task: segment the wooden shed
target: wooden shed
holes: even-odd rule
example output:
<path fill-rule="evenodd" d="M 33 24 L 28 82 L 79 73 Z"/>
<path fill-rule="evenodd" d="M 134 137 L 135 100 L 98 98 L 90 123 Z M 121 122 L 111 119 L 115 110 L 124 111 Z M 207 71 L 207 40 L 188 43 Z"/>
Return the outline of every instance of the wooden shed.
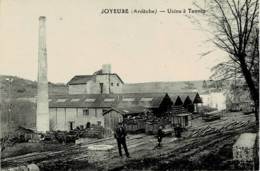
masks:
<path fill-rule="evenodd" d="M 134 116 L 142 114 L 144 114 L 145 110 L 146 110 L 145 108 L 140 106 L 135 106 L 137 107 L 125 108 L 111 108 L 110 110 L 106 111 L 103 113 L 104 117 L 104 126 L 106 129 L 110 129 L 113 130 L 117 127 L 119 122 L 123 122 L 124 118 L 127 118 L 129 115 Z"/>
<path fill-rule="evenodd" d="M 192 124 L 191 120 L 191 116 L 192 114 L 187 111 L 188 110 L 181 106 L 174 106 L 172 109 L 171 113 L 170 111 L 170 119 L 171 123 L 174 127 L 178 124 L 179 125 L 183 128 L 186 128 L 191 126 Z"/>

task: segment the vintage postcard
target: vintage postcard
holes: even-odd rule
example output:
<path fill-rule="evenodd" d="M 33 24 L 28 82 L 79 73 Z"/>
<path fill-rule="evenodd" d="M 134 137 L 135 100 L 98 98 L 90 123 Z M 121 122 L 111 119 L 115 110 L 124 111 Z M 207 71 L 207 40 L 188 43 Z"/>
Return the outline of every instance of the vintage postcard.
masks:
<path fill-rule="evenodd" d="M 234 0 L 230 1 L 216 0 L 171 0 L 141 0 L 95 0 L 1 0 L 0 5 L 1 50 L 0 75 L 1 170 L 49 170 L 228 170 L 259 170 L 259 4 L 258 0 Z"/>

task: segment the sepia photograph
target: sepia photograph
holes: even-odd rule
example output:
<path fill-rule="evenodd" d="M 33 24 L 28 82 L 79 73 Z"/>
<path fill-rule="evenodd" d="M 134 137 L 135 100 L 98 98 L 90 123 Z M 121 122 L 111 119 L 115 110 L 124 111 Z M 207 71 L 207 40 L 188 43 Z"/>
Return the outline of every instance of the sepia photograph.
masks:
<path fill-rule="evenodd" d="M 244 170 L 249 171 L 259 170 L 259 0 L 251 0 L 119 0 L 0 0 L 0 60 L 0 113 L 1 171 L 125 171 L 140 170 L 144 171 L 207 170 Z"/>

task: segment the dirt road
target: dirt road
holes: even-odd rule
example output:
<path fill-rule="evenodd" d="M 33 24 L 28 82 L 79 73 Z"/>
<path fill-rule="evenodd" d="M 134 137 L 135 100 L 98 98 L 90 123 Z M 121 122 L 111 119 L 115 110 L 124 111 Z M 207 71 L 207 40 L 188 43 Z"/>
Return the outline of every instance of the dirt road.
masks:
<path fill-rule="evenodd" d="M 49 156 L 34 162 L 43 170 L 126 170 L 152 170 L 185 169 L 202 169 L 235 170 L 239 169 L 236 163 L 232 159 L 232 147 L 241 133 L 246 132 L 255 132 L 254 115 L 244 115 L 241 113 L 225 113 L 220 120 L 209 122 L 203 122 L 201 118 L 198 118 L 192 121 L 192 128 L 183 133 L 183 138 L 175 142 L 175 136 L 164 137 L 163 142 L 163 148 L 156 148 L 157 140 L 155 136 L 143 134 L 134 135 L 130 135 L 130 139 L 127 140 L 127 144 L 131 157 L 130 159 L 120 158 L 118 155 L 116 140 L 112 139 L 95 143 L 96 144 L 114 145 L 111 158 L 105 161 L 92 165 L 88 164 L 88 154 L 87 145 L 80 147 L 71 148 L 55 155 L 49 155 Z M 32 161 L 25 161 L 29 163 Z"/>

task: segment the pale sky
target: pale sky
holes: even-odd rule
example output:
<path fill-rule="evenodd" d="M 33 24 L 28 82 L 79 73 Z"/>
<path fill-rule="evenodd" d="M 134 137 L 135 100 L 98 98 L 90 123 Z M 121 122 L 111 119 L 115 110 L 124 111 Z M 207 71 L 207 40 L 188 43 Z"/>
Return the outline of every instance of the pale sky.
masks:
<path fill-rule="evenodd" d="M 2 0 L 1 4 L 0 37 L 1 48 L 0 51 L 0 74 L 17 76 L 32 80 L 37 80 L 38 40 L 39 16 L 46 16 L 46 34 L 48 66 L 48 80 L 55 83 L 59 82 L 66 83 L 75 75 L 89 75 L 100 69 L 103 64 L 111 64 L 113 73 L 117 73 L 125 83 L 130 83 L 164 81 L 176 81 L 199 80 L 208 79 L 211 74 L 209 69 L 216 64 L 222 61 L 226 54 L 220 51 L 215 51 L 204 58 L 200 59 L 200 54 L 215 48 L 204 42 L 208 38 L 199 30 L 195 28 L 184 14 L 171 14 L 167 13 L 167 8 L 184 10 L 182 9 L 195 8 L 192 5 L 192 0 L 175 0 L 171 1 L 165 0 L 66 0 Z M 130 10 L 135 9 L 158 9 L 157 14 L 101 14 L 101 9 L 126 8 Z M 165 13 L 160 13 L 159 10 L 165 10 Z"/>

